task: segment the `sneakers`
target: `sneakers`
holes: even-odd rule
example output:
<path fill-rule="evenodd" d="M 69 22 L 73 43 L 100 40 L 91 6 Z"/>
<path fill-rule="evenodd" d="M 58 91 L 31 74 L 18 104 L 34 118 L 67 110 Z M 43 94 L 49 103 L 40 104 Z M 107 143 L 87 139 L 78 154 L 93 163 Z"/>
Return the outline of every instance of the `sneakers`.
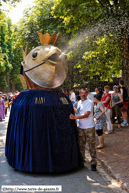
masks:
<path fill-rule="evenodd" d="M 121 128 L 117 128 L 117 131 L 121 131 Z"/>
<path fill-rule="evenodd" d="M 107 135 L 112 133 L 112 131 L 106 131 L 105 134 Z"/>
<path fill-rule="evenodd" d="M 123 126 L 128 126 L 128 123 L 123 122 L 122 121 L 121 126 L 125 127 Z"/>
<path fill-rule="evenodd" d="M 96 171 L 96 165 L 91 165 L 91 171 Z"/>

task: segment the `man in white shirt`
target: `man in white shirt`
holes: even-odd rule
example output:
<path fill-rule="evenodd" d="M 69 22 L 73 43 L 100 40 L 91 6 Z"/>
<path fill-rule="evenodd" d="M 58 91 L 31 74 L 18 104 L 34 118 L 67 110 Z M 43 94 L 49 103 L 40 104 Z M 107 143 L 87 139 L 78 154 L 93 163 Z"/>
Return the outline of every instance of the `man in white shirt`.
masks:
<path fill-rule="evenodd" d="M 77 115 L 76 116 L 72 114 L 70 115 L 70 119 L 75 120 L 75 119 L 79 119 L 79 125 L 78 129 L 79 141 L 80 152 L 81 152 L 83 166 L 84 166 L 85 158 L 85 148 L 86 142 L 87 142 L 89 146 L 89 150 L 91 157 L 91 169 L 92 171 L 96 171 L 97 160 L 96 159 L 95 139 L 95 125 L 94 121 L 93 112 L 94 105 L 92 101 L 88 99 L 87 100 L 88 91 L 83 88 L 83 89 L 80 90 L 80 96 L 81 100 L 78 103 L 77 110 L 75 107 L 74 110 Z"/>
<path fill-rule="evenodd" d="M 89 88 L 86 88 L 86 90 L 88 93 L 88 94 L 87 98 L 90 99 L 95 105 L 94 95 L 91 93 Z"/>
<path fill-rule="evenodd" d="M 71 93 L 70 99 L 74 105 L 75 101 L 76 103 L 76 96 L 74 92 L 73 91 L 72 89 L 70 92 L 70 95 Z"/>

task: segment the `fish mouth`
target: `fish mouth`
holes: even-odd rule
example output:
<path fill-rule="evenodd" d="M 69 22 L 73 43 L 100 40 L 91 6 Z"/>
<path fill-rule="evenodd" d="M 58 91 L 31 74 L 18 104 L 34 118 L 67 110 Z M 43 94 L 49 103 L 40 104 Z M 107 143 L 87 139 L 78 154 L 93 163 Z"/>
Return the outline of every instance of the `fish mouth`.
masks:
<path fill-rule="evenodd" d="M 67 72 L 68 70 L 66 66 L 67 55 L 61 52 L 57 52 L 59 53 L 55 53 L 48 57 L 47 62 L 48 60 L 51 64 L 51 65 L 55 66 L 59 64 L 62 64 L 62 66 L 64 69 L 67 74 Z"/>
<path fill-rule="evenodd" d="M 49 60 L 51 63 L 56 64 L 63 61 L 67 59 L 67 56 L 61 53 L 56 53 L 52 54 L 51 56 L 49 56 L 47 60 Z"/>
<path fill-rule="evenodd" d="M 61 53 L 55 53 L 51 55 L 48 59 L 49 60 L 52 62 L 61 62 L 62 60 L 60 56 L 61 56 Z"/>

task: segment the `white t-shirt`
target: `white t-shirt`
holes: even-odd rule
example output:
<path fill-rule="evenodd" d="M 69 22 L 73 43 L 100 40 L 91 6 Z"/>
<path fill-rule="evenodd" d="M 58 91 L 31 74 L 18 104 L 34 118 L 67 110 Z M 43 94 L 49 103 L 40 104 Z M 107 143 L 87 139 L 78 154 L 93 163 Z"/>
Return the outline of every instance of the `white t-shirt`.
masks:
<path fill-rule="evenodd" d="M 70 100 L 74 102 L 76 102 L 76 97 L 74 92 L 73 92 L 70 97 Z"/>
<path fill-rule="evenodd" d="M 81 101 L 81 99 L 78 103 L 77 109 L 78 111 L 78 115 L 83 115 L 88 111 L 90 111 L 91 112 L 87 118 L 79 119 L 79 128 L 84 129 L 86 129 L 91 128 L 95 126 L 93 114 L 94 105 L 92 101 L 88 99 L 84 100 L 86 101 Z"/>
<path fill-rule="evenodd" d="M 95 96 L 91 93 L 89 93 L 87 97 L 89 99 L 93 102 L 95 102 L 94 97 Z"/>

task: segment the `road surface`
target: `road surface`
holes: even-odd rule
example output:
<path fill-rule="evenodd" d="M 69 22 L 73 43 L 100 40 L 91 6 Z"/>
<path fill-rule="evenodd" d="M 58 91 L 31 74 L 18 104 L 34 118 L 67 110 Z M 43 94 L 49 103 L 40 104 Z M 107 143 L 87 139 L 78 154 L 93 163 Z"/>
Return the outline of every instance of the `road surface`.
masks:
<path fill-rule="evenodd" d="M 2 193 L 1 186 L 4 185 L 25 185 L 23 186 L 30 185 L 61 185 L 62 187 L 62 193 L 113 193 L 112 189 L 106 183 L 102 177 L 100 176 L 98 172 L 93 172 L 90 170 L 90 166 L 89 162 L 86 162 L 85 167 L 83 169 L 75 171 L 59 174 L 52 174 L 32 173 L 15 171 L 12 167 L 9 166 L 6 160 L 5 153 L 5 145 L 7 128 L 9 116 L 9 111 L 6 119 L 1 122 L 0 123 L 0 190 Z"/>

